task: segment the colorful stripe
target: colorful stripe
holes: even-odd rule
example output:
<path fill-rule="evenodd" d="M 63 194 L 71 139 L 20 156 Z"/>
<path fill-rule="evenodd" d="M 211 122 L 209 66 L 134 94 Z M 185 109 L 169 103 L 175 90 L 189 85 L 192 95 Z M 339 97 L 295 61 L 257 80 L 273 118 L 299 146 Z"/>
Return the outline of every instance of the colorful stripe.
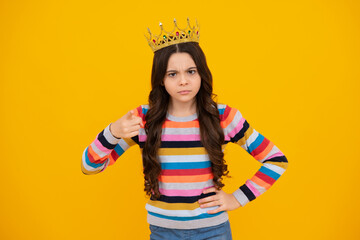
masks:
<path fill-rule="evenodd" d="M 209 161 L 205 161 L 207 162 L 188 162 L 170 163 L 161 163 L 161 168 L 167 170 L 172 170 L 189 169 L 199 169 L 211 167 L 211 162 Z"/>
<path fill-rule="evenodd" d="M 217 212 L 219 213 L 212 214 L 204 213 L 197 216 L 191 217 L 177 217 L 165 215 L 163 215 L 148 211 L 148 214 L 161 218 L 172 220 L 181 221 L 197 220 L 202 219 L 215 217 L 216 216 L 222 214 L 223 211 Z"/>
<path fill-rule="evenodd" d="M 206 150 L 201 142 L 199 123 L 196 114 L 186 117 L 176 117 L 168 115 L 162 127 L 161 144 L 157 154 L 161 167 L 161 172 L 158 178 L 159 184 L 160 198 L 155 200 L 152 196 L 145 206 L 148 212 L 148 222 L 153 225 L 183 229 L 211 226 L 222 223 L 228 219 L 227 212 L 220 212 L 212 215 L 206 212 L 219 206 L 201 209 L 198 200 L 215 194 L 214 191 L 203 195 L 203 190 L 214 186 L 212 168 L 212 164 Z M 237 144 L 247 152 L 262 165 L 259 170 L 233 193 L 235 197 L 242 206 L 257 198 L 271 187 L 280 177 L 288 167 L 288 161 L 282 152 L 268 139 L 254 129 L 237 109 L 224 104 L 218 104 L 220 124 L 224 131 L 224 143 L 222 147 L 223 152 L 229 142 Z M 113 165 L 122 154 L 133 145 L 138 145 L 142 151 L 147 138 L 145 129 L 141 128 L 138 135 L 131 138 L 116 138 L 110 133 L 110 124 L 99 133 L 94 140 L 83 152 L 81 168 L 84 174 L 96 174 L 102 172 L 109 166 Z M 149 109 L 149 105 L 142 105 L 134 109 L 134 114 L 142 118 L 144 125 L 146 115 Z"/>

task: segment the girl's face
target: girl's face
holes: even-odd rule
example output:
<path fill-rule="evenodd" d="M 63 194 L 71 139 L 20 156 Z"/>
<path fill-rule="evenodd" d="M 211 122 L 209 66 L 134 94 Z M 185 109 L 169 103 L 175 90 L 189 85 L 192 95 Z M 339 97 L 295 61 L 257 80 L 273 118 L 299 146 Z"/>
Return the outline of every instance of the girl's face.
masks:
<path fill-rule="evenodd" d="M 166 90 L 169 94 L 173 103 L 189 103 L 194 101 L 197 94 L 200 88 L 201 84 L 201 78 L 197 70 L 197 67 L 190 54 L 182 52 L 180 53 L 175 53 L 171 55 L 168 62 L 167 71 L 164 78 L 164 85 Z"/>

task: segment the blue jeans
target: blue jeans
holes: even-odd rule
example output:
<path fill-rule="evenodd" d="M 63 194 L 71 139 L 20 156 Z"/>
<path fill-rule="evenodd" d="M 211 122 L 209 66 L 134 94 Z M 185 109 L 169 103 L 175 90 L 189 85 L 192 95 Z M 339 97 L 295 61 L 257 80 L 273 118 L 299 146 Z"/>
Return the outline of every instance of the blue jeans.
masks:
<path fill-rule="evenodd" d="M 175 229 L 165 228 L 157 226 L 151 225 L 149 227 L 151 232 L 150 236 L 150 240 L 201 240 L 205 239 L 218 240 L 232 240 L 232 236 L 231 231 L 229 220 L 221 224 L 215 226 L 193 229 Z"/>

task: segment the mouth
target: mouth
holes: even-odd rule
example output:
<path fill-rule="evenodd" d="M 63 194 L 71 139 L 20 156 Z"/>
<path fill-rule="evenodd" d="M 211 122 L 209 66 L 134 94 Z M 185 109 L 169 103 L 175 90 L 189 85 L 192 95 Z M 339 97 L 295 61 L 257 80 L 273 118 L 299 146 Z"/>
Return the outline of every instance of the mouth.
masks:
<path fill-rule="evenodd" d="M 190 90 L 182 90 L 184 91 L 179 91 L 178 93 L 183 95 L 186 94 L 190 93 L 192 91 Z"/>

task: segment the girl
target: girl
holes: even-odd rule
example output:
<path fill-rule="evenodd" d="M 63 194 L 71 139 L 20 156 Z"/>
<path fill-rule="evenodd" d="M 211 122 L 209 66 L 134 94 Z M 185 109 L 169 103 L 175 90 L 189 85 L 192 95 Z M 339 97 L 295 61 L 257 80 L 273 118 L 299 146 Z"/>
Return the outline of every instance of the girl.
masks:
<path fill-rule="evenodd" d="M 232 239 L 230 225 L 227 211 L 243 207 L 269 189 L 287 168 L 288 162 L 283 153 L 270 141 L 258 132 L 245 120 L 240 111 L 225 104 L 215 103 L 212 84 L 212 75 L 207 65 L 205 56 L 198 42 L 199 37 L 198 30 L 190 27 L 188 18 L 188 30 L 179 29 L 153 40 L 150 35 L 149 44 L 154 52 L 151 80 L 152 89 L 148 99 L 149 103 L 135 108 L 116 121 L 110 124 L 97 135 L 95 139 L 84 151 L 81 166 L 84 174 L 95 174 L 103 171 L 112 164 L 130 147 L 137 144 L 142 152 L 144 180 L 144 189 L 150 197 L 146 205 L 147 217 L 151 232 L 150 239 L 197 239 Z M 224 160 L 223 150 L 229 142 L 236 143 L 244 149 L 262 165 L 255 175 L 232 193 L 227 193 L 222 190 L 222 178 L 228 175 L 227 165 Z"/>

